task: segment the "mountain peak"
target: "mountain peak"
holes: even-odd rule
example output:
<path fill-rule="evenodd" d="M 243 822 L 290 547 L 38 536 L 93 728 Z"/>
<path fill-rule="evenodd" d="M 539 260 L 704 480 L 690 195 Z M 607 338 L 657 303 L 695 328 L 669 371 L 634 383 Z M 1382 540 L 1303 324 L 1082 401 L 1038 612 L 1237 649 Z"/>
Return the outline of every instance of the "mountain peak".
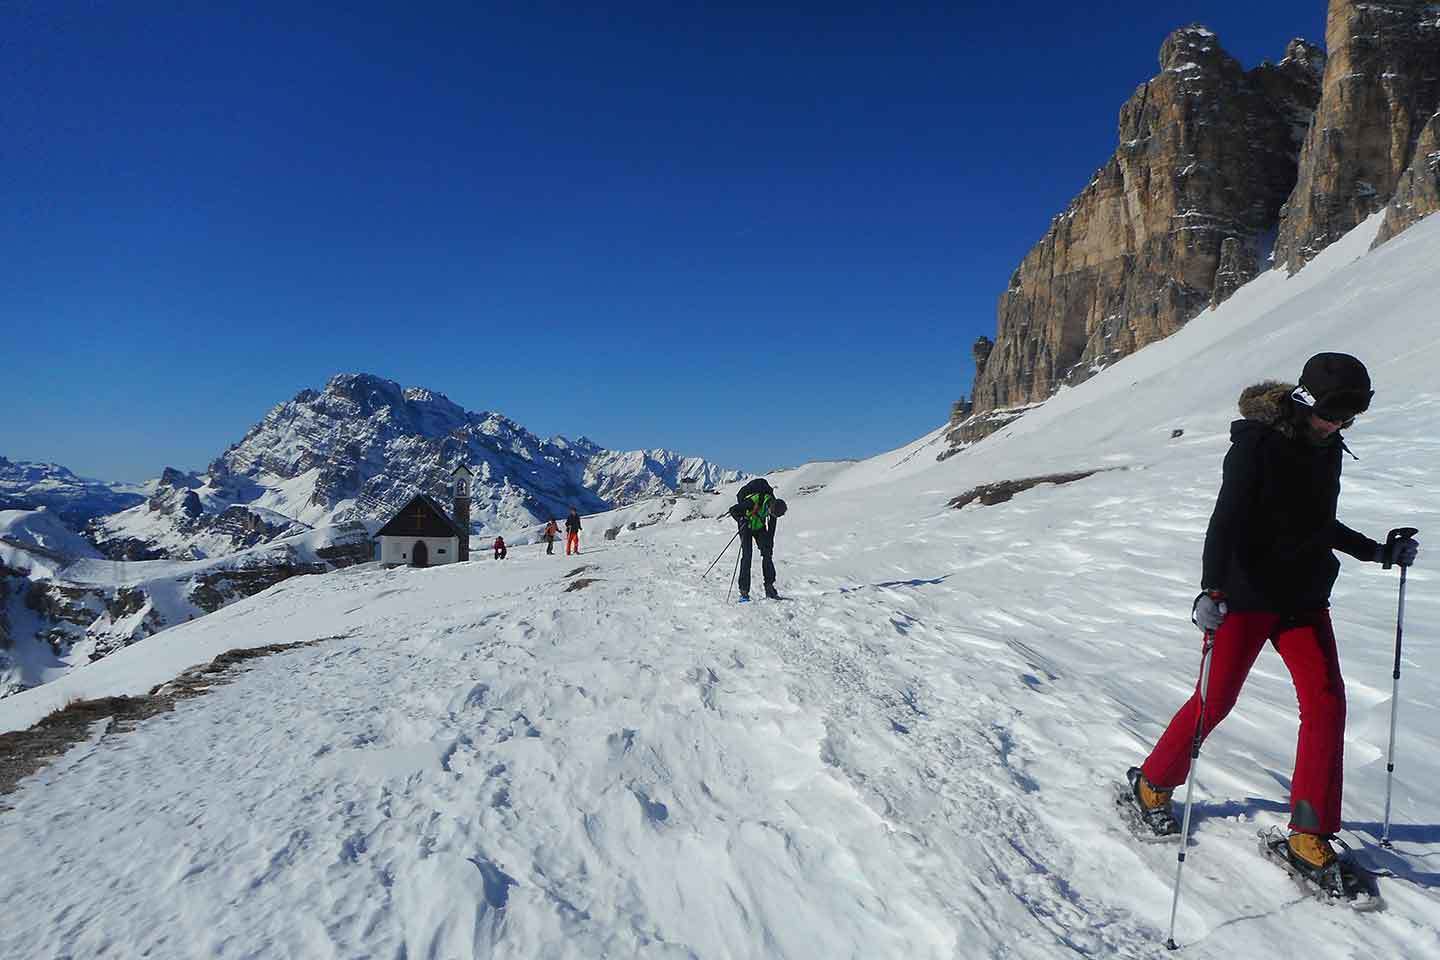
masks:
<path fill-rule="evenodd" d="M 286 520 L 311 525 L 383 517 L 419 492 L 449 500 L 452 470 L 462 462 L 474 471 L 471 519 L 478 530 L 513 530 L 564 512 L 573 504 L 587 514 L 676 491 L 681 476 L 699 478 L 709 485 L 743 477 L 743 473 L 663 450 L 617 452 L 604 449 L 587 438 L 544 440 L 497 412 L 469 412 L 439 392 L 423 386 L 410 386 L 370 373 L 354 372 L 333 375 L 320 392 L 307 388 L 274 408 L 210 466 L 208 483 L 168 470 L 169 485 L 200 490 L 176 524 L 189 525 L 160 545 L 168 551 L 196 531 L 208 537 L 201 549 L 219 551 L 212 517 L 240 507 L 281 530 Z M 111 522 L 111 539 L 149 537 L 143 509 L 132 520 Z"/>
<path fill-rule="evenodd" d="M 1160 49 L 1159 60 L 1162 71 L 1181 70 L 1202 65 L 1214 65 L 1232 61 L 1228 54 L 1223 50 L 1215 33 L 1203 24 L 1194 23 L 1176 30 L 1167 36 Z"/>

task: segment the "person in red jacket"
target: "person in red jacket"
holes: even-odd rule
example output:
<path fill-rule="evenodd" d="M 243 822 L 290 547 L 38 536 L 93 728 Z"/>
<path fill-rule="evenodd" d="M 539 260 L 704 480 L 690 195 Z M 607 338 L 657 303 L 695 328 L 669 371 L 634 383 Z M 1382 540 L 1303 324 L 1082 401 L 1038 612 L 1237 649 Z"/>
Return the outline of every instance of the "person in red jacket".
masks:
<path fill-rule="evenodd" d="M 559 536 L 559 527 L 556 521 L 552 518 L 548 522 L 543 531 L 543 538 L 546 545 L 546 555 L 553 555 L 554 542 Z"/>
<path fill-rule="evenodd" d="M 1321 353 L 1306 362 L 1298 386 L 1271 381 L 1248 387 L 1238 401 L 1242 418 L 1231 425 L 1231 446 L 1224 460 L 1222 485 L 1204 540 L 1202 590 L 1192 606 L 1192 621 L 1214 635 L 1202 737 L 1215 728 L 1233 708 L 1251 667 L 1268 642 L 1274 645 L 1290 674 L 1298 697 L 1300 726 L 1291 796 L 1289 855 L 1296 867 L 1317 875 L 1337 858 L 1328 840 L 1340 829 L 1346 701 L 1329 609 L 1330 593 L 1339 570 L 1336 549 L 1360 560 L 1411 565 L 1419 550 L 1415 539 L 1398 539 L 1387 547 L 1345 526 L 1336 517 L 1344 443 L 1339 431 L 1367 409 L 1373 394 L 1368 373 L 1359 359 L 1340 353 Z M 1201 708 L 1198 690 L 1177 712 L 1145 761 L 1127 773 L 1143 821 L 1158 835 L 1179 832 L 1171 806 L 1172 791 L 1189 777 L 1192 743 Z"/>
<path fill-rule="evenodd" d="M 507 550 L 505 542 L 502 536 L 497 536 L 494 541 L 493 545 L 494 559 L 499 560 L 507 558 Z"/>

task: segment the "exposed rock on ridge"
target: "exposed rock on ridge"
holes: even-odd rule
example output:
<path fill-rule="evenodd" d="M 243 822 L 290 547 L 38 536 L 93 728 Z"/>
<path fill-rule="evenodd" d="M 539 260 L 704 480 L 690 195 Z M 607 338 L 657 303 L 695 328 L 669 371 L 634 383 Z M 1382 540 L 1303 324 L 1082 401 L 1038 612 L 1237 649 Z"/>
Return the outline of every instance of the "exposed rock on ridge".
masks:
<path fill-rule="evenodd" d="M 1411 164 L 1401 176 L 1374 245 L 1379 246 L 1429 214 L 1440 211 L 1440 113 L 1436 113 L 1426 125 L 1418 139 Z"/>
<path fill-rule="evenodd" d="M 1332 0 L 1329 7 L 1326 40 L 1329 57 L 1324 76 L 1322 96 L 1301 155 L 1297 185 L 1283 212 L 1275 258 L 1293 272 L 1391 200 L 1408 171 L 1415 173 L 1405 184 L 1407 194 L 1393 219 L 1392 230 L 1401 229 L 1435 207 L 1425 194 L 1423 180 L 1428 174 L 1433 198 L 1434 171 L 1416 143 L 1440 106 L 1440 6 L 1428 0 Z M 1436 150 L 1432 133 L 1429 150 Z"/>
<path fill-rule="evenodd" d="M 320 574 L 371 560 L 375 554 L 368 527 L 355 523 L 334 525 L 322 532 L 269 545 L 222 560 L 193 564 L 160 564 L 156 576 L 148 577 L 144 566 L 128 569 L 141 579 L 123 583 L 127 566 L 99 560 L 69 559 L 34 545 L 0 542 L 0 595 L 0 698 L 46 681 L 55 675 L 101 658 L 174 625 L 199 617 L 295 576 Z"/>
<path fill-rule="evenodd" d="M 999 302 L 998 337 L 977 367 L 972 406 L 951 432 L 952 443 L 973 442 L 1014 418 L 1018 409 L 1047 398 L 1059 386 L 1084 380 L 1110 362 L 1171 333 L 1211 303 L 1219 285 L 1222 299 L 1259 256 L 1295 183 L 1296 159 L 1305 129 L 1319 96 L 1324 54 L 1305 41 L 1293 41 L 1284 60 L 1246 72 L 1203 26 L 1191 26 L 1170 34 L 1160 50 L 1161 74 L 1139 88 L 1119 113 L 1119 148 L 1020 264 Z M 1232 253 L 1222 271 L 1222 247 L 1229 239 Z"/>

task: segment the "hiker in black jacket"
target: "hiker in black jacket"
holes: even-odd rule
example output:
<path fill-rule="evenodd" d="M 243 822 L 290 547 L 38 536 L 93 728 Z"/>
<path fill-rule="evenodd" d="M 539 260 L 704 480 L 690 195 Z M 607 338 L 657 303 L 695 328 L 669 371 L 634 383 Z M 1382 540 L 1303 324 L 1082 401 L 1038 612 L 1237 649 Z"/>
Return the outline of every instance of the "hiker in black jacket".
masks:
<path fill-rule="evenodd" d="M 738 523 L 741 546 L 739 569 L 740 602 L 748 602 L 751 579 L 752 548 L 758 543 L 762 557 L 762 572 L 766 598 L 780 599 L 775 586 L 776 573 L 773 561 L 773 551 L 776 522 L 787 510 L 785 502 L 774 497 L 774 490 L 764 478 L 754 478 L 737 492 L 737 502 L 728 513 Z"/>
<path fill-rule="evenodd" d="M 1345 445 L 1339 431 L 1367 409 L 1373 393 L 1367 371 L 1358 359 L 1345 354 L 1321 353 L 1306 362 L 1298 385 L 1269 381 L 1246 388 L 1239 399 L 1241 418 L 1231 425 L 1231 446 L 1224 460 L 1222 485 L 1205 538 L 1201 591 L 1192 607 L 1192 620 L 1214 638 L 1201 737 L 1220 723 L 1234 706 L 1254 662 L 1268 643 L 1279 653 L 1296 687 L 1300 724 L 1291 795 L 1289 851 L 1292 862 L 1306 871 L 1321 871 L 1337 858 L 1328 841 L 1340 828 L 1346 701 L 1329 608 L 1330 593 L 1340 568 L 1337 550 L 1359 560 L 1411 565 L 1419 548 L 1412 537 L 1382 544 L 1340 523 L 1336 514 Z M 1171 792 L 1189 777 L 1193 739 L 1202 709 L 1198 690 L 1179 710 L 1142 766 L 1128 772 L 1140 814 L 1158 835 L 1179 832 L 1171 807 Z"/>
<path fill-rule="evenodd" d="M 566 555 L 579 554 L 580 550 L 579 541 L 579 535 L 582 528 L 577 509 L 572 506 L 565 522 L 566 530 Z"/>

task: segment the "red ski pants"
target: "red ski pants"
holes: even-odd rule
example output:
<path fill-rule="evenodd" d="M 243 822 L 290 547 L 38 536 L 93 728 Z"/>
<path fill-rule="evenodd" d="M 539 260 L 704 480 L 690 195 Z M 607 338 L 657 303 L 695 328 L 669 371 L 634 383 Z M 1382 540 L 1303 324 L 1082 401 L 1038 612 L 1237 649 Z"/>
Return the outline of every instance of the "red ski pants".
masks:
<path fill-rule="evenodd" d="M 579 532 L 568 532 L 566 539 L 566 555 L 569 556 L 573 553 L 578 554 L 580 549 L 579 544 Z"/>
<path fill-rule="evenodd" d="M 1327 610 L 1289 618 L 1266 612 L 1230 612 L 1215 635 L 1204 714 L 1204 737 L 1231 711 L 1254 662 L 1267 641 L 1272 642 L 1291 674 L 1298 698 L 1300 721 L 1295 766 L 1291 787 L 1291 830 L 1328 835 L 1340 831 L 1344 733 L 1346 704 L 1336 645 Z M 1191 747 L 1200 706 L 1198 691 L 1179 709 L 1141 769 L 1152 785 L 1165 788 L 1181 785 L 1189 774 Z"/>

